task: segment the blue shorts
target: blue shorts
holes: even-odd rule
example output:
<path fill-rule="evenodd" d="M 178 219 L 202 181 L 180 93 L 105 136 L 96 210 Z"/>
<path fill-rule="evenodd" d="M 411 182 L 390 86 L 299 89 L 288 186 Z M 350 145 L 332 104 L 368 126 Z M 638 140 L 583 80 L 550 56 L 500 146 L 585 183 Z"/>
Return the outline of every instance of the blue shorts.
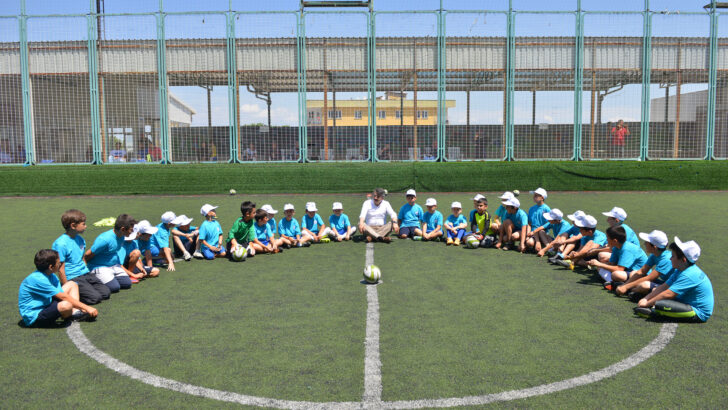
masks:
<path fill-rule="evenodd" d="M 146 275 L 152 274 L 151 273 L 154 268 L 151 266 L 145 266 L 143 267 L 144 269 L 143 270 L 137 267 L 134 267 L 133 273 L 137 274 L 138 273 L 143 273 Z"/>
<path fill-rule="evenodd" d="M 663 284 L 665 282 L 655 281 L 651 281 L 650 284 L 650 291 L 654 290 L 657 287 Z"/>
<path fill-rule="evenodd" d="M 56 321 L 61 315 L 58 309 L 58 300 L 53 300 L 50 305 L 44 308 L 39 314 L 36 319 L 31 325 L 32 326 L 45 327 L 54 325 Z"/>
<path fill-rule="evenodd" d="M 160 253 L 160 249 L 153 245 L 150 245 L 148 249 L 150 252 L 152 257 L 155 257 L 159 255 Z"/>
<path fill-rule="evenodd" d="M 338 234 L 341 235 L 345 235 L 348 231 L 348 227 L 345 227 L 341 229 L 337 229 Z"/>
<path fill-rule="evenodd" d="M 399 231 L 399 235 L 401 236 L 412 237 L 415 235 L 415 229 L 418 229 L 418 227 L 401 227 Z"/>
<path fill-rule="evenodd" d="M 205 247 L 202 251 L 203 255 L 205 259 L 211 260 L 215 258 L 216 254 L 220 255 L 224 255 L 225 253 L 225 248 L 221 247 L 219 251 L 217 253 L 213 252 L 210 248 Z"/>
<path fill-rule="evenodd" d="M 263 240 L 259 240 L 264 246 L 268 246 L 270 243 L 271 242 L 267 239 Z"/>

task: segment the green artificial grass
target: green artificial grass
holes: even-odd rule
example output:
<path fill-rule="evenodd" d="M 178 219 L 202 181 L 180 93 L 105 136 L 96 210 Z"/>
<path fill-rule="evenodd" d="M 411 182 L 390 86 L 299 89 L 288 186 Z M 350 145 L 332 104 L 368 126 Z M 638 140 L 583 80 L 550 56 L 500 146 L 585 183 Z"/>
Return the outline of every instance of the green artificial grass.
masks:
<path fill-rule="evenodd" d="M 715 190 L 728 189 L 728 161 L 669 161 L 647 162 L 625 161 L 574 162 L 564 161 L 532 161 L 534 162 L 380 163 L 259 164 L 216 164 L 63 166 L 0 167 L 0 195 L 9 196 L 61 195 L 198 194 L 224 194 L 232 188 L 241 193 L 347 193 L 371 191 L 375 186 L 384 186 L 392 192 L 403 192 L 409 188 L 431 192 L 502 191 L 519 187 L 525 180 L 535 186 L 546 186 L 553 190 L 588 191 L 697 190 Z"/>
<path fill-rule="evenodd" d="M 148 279 L 98 305 L 99 320 L 80 325 L 88 338 L 100 349 L 133 367 L 175 380 L 243 394 L 292 400 L 359 401 L 363 392 L 364 344 L 366 321 L 366 286 L 359 283 L 365 262 L 364 243 L 323 244 L 273 255 L 259 255 L 241 264 L 225 260 L 178 262 L 176 272 L 162 271 L 160 278 Z M 602 290 L 595 273 L 555 268 L 535 256 L 489 249 L 470 250 L 437 244 L 395 240 L 391 245 L 375 244 L 374 261 L 383 271 L 383 283 L 377 287 L 380 306 L 380 344 L 384 401 L 483 395 L 559 381 L 598 370 L 633 354 L 657 336 L 660 325 L 632 316 L 632 303 Z M 314 200 L 326 220 L 333 201 L 341 201 L 351 220 L 356 221 L 364 195 L 335 195 L 287 195 L 138 197 L 0 198 L 3 225 L 10 238 L 0 250 L 5 265 L 0 283 L 1 389 L 5 407 L 47 407 L 49 402 L 62 407 L 85 408 L 161 407 L 166 408 L 230 408 L 239 406 L 156 388 L 116 374 L 78 351 L 62 329 L 26 329 L 18 326 L 17 291 L 21 280 L 33 270 L 32 256 L 62 233 L 60 214 L 70 207 L 80 208 L 88 215 L 87 245 L 106 228 L 93 227 L 92 222 L 124 211 L 156 224 L 165 210 L 188 214 L 200 223 L 199 207 L 205 203 L 220 205 L 218 217 L 226 232 L 238 214 L 242 198 L 270 204 L 279 211 L 289 201 L 301 212 L 306 201 Z M 726 408 L 725 387 L 728 383 L 728 320 L 723 312 L 728 303 L 728 279 L 723 275 L 725 258 L 719 236 L 728 192 L 574 193 L 551 192 L 547 203 L 567 213 L 580 209 L 598 217 L 600 230 L 607 227 L 600 213 L 619 205 L 629 212 L 628 222 L 637 232 L 661 229 L 684 240 L 694 239 L 703 247 L 699 265 L 712 279 L 717 308 L 706 324 L 680 324 L 675 337 L 664 350 L 632 369 L 588 386 L 492 406 L 554 408 L 653 407 Z M 461 201 L 469 211 L 472 194 L 419 193 L 419 202 L 433 195 L 445 215 L 450 201 Z M 405 202 L 401 193 L 388 197 L 396 210 Z M 524 209 L 530 204 L 526 194 L 521 196 Z M 494 193 L 486 193 L 494 210 Z"/>

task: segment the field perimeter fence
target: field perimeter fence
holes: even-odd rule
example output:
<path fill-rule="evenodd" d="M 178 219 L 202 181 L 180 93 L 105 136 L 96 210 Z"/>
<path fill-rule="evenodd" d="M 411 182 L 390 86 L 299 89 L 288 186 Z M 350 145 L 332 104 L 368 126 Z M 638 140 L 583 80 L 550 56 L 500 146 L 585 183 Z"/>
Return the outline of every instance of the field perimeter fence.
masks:
<path fill-rule="evenodd" d="M 423 10 L 381 10 L 371 1 L 368 8 L 307 8 L 273 11 L 247 11 L 235 7 L 247 4 L 229 0 L 227 10 L 190 12 L 154 6 L 134 13 L 97 11 L 97 1 L 75 1 L 72 14 L 58 14 L 57 7 L 43 8 L 41 0 L 12 0 L 18 3 L 13 15 L 0 16 L 0 165 L 226 162 L 235 163 L 301 162 L 612 160 L 663 160 L 726 159 L 728 155 L 728 14 L 722 13 L 718 1 L 685 11 L 660 8 L 661 0 L 645 1 L 629 10 L 600 10 L 600 2 L 574 0 L 572 6 L 543 6 L 549 10 L 523 10 L 517 0 L 494 2 L 494 10 L 467 10 L 471 3 L 453 0 L 422 2 Z"/>

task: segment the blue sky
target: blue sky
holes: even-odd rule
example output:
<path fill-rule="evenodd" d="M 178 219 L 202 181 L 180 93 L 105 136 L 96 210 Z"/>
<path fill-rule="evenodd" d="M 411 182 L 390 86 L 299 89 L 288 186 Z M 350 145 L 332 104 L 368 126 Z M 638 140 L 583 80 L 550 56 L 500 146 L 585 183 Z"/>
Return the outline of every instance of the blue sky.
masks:
<path fill-rule="evenodd" d="M 576 1 L 513 0 L 513 8 L 519 12 L 516 17 L 516 36 L 572 36 L 574 32 L 574 14 L 529 14 L 522 11 L 535 10 L 566 11 L 576 8 Z M 651 0 L 650 9 L 664 13 L 653 16 L 653 36 L 708 36 L 708 22 L 706 16 L 688 16 L 684 12 L 701 12 L 706 0 Z M 448 14 L 446 27 L 448 36 L 505 36 L 505 19 L 502 14 L 453 14 Z M 436 36 L 436 17 L 430 14 L 408 15 L 378 14 L 377 19 L 377 36 Z M 360 15 L 311 15 L 306 17 L 306 30 L 308 36 L 357 37 L 366 35 L 365 18 Z M 224 17 L 214 15 L 168 17 L 167 38 L 221 38 L 225 36 Z M 640 36 L 642 32 L 642 15 L 587 14 L 585 18 L 585 36 Z M 86 29 L 83 18 L 28 19 L 30 41 L 85 39 Z M 539 92 L 537 96 L 536 122 L 567 123 L 573 121 L 573 92 Z M 632 85 L 606 98 L 602 117 L 604 121 L 620 118 L 637 120 L 640 116 L 640 85 Z M 156 38 L 155 18 L 139 16 L 105 20 L 107 38 L 146 39 Z M 295 35 L 295 19 L 284 15 L 257 17 L 253 23 L 238 24 L 237 36 L 288 37 Z M 502 92 L 471 93 L 471 123 L 500 123 L 502 118 Z M 90 0 L 26 0 L 27 14 L 55 14 L 88 13 Z M 207 125 L 206 91 L 199 87 L 172 87 L 171 91 L 196 110 L 194 125 Z M 297 99 L 295 93 L 273 95 L 273 124 L 297 125 Z M 229 10 L 229 0 L 164 0 L 164 10 L 171 12 Z M 241 123 L 267 122 L 266 105 L 242 88 L 240 95 Z M 231 5 L 235 11 L 298 10 L 299 0 L 269 0 L 265 1 L 233 0 Z M 137 13 L 156 12 L 159 3 L 155 0 L 105 0 L 105 13 Z M 440 0 L 374 0 L 374 9 L 384 11 L 411 10 L 433 10 L 439 8 Z M 581 0 L 584 10 L 640 11 L 644 2 L 637 0 Z M 446 10 L 469 9 L 505 10 L 508 6 L 508 0 L 444 0 Z M 216 87 L 212 94 L 213 125 L 228 124 L 227 87 Z M 515 123 L 531 123 L 531 92 L 517 92 L 515 98 Z M 465 123 L 465 93 L 448 93 L 447 98 L 456 100 L 456 107 L 449 112 L 450 124 Z M 7 19 L 8 24 L 0 25 L 0 41 L 17 41 L 17 23 Z M 1 0 L 0 15 L 14 15 L 20 12 L 20 0 Z M 587 92 L 582 115 L 587 122 L 590 114 L 589 96 Z M 341 99 L 364 97 L 365 93 L 351 93 L 336 96 Z M 663 96 L 665 91 L 654 84 L 651 91 L 653 95 Z M 683 92 L 706 88 L 701 85 L 685 85 Z M 420 93 L 420 99 L 435 98 L 435 93 Z M 310 93 L 309 99 L 322 99 L 322 93 Z M 719 31 L 721 36 L 728 33 L 726 28 Z"/>

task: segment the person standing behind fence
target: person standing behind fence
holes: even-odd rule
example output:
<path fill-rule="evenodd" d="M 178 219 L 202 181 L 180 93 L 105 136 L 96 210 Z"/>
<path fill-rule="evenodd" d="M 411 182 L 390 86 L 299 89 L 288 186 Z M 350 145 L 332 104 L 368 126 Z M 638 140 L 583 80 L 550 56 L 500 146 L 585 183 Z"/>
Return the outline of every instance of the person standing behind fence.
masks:
<path fill-rule="evenodd" d="M 624 124 L 623 120 L 619 119 L 615 127 L 612 128 L 611 133 L 612 154 L 611 157 L 616 158 L 625 158 L 625 141 L 626 137 L 630 136 L 631 134 L 628 128 Z"/>

